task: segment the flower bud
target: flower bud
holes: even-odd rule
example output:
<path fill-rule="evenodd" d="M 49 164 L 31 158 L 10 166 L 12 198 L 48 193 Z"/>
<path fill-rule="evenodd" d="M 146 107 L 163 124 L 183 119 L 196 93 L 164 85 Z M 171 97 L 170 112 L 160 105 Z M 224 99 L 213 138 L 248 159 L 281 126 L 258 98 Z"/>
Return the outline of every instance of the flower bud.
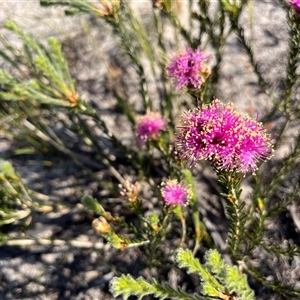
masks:
<path fill-rule="evenodd" d="M 138 201 L 139 187 L 138 181 L 133 184 L 126 180 L 125 184 L 120 186 L 120 194 L 127 200 L 132 203 L 134 203 Z"/>
<path fill-rule="evenodd" d="M 92 226 L 96 232 L 103 235 L 108 234 L 112 231 L 111 227 L 104 217 L 100 216 L 97 220 L 96 218 L 92 223 Z"/>

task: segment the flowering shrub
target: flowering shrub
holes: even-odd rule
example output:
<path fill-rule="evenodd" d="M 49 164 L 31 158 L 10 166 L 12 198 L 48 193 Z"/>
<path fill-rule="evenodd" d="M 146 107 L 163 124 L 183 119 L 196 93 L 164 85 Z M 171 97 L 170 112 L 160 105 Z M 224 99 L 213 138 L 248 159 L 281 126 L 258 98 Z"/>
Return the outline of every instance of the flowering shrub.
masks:
<path fill-rule="evenodd" d="M 89 236 L 80 247 L 101 249 L 97 262 L 105 264 L 111 277 L 98 285 L 112 297 L 146 297 L 150 295 L 162 299 L 260 299 L 282 297 L 299 300 L 299 239 L 297 233 L 300 229 L 297 217 L 300 192 L 299 158 L 300 154 L 299 114 L 299 44 L 300 38 L 299 1 L 278 1 L 274 6 L 285 18 L 283 59 L 276 66 L 269 56 L 257 59 L 257 47 L 250 42 L 253 7 L 265 7 L 265 2 L 247 1 L 148 1 L 149 9 L 142 16 L 135 1 L 40 0 L 41 6 L 63 6 L 67 15 L 88 14 L 88 25 L 102 36 L 109 36 L 114 46 L 100 58 L 105 70 L 102 74 L 96 98 L 93 91 L 83 98 L 85 86 L 72 68 L 80 59 L 68 61 L 68 52 L 63 46 L 69 42 L 50 38 L 46 43 L 25 32 L 18 24 L 9 20 L 4 23 L 5 30 L 17 36 L 22 46 L 15 45 L 7 38 L 0 36 L 0 56 L 6 62 L 0 72 L 0 132 L 18 147 L 6 156 L 14 163 L 15 155 L 26 155 L 40 166 L 49 165 L 57 168 L 55 182 L 62 185 L 63 175 L 58 166 L 67 159 L 73 162 L 72 177 L 75 189 L 73 197 L 85 207 L 79 212 L 92 230 L 83 233 Z M 0 164 L 0 225 L 3 230 L 0 236 L 2 245 L 40 245 L 78 245 L 77 235 L 72 239 L 57 243 L 54 235 L 47 239 L 27 234 L 26 229 L 35 227 L 34 219 L 38 215 L 42 220 L 49 211 L 61 212 L 61 207 L 81 208 L 81 204 L 57 197 L 44 195 L 26 187 L 9 162 Z M 225 68 L 226 46 L 234 45 L 235 52 L 248 58 L 238 64 L 244 73 L 253 72 L 243 85 L 237 83 L 241 76 Z M 186 8 L 187 24 L 181 22 L 182 7 Z M 20 297 L 19 287 L 13 298 L 28 297 L 26 288 Z M 237 66 L 237 60 L 230 52 L 229 63 Z M 238 101 L 226 95 L 237 93 L 240 86 Z M 257 94 L 252 98 L 246 93 L 248 87 Z M 273 82 L 270 73 L 282 76 Z M 191 278 L 182 269 L 197 275 Z M 264 64 L 270 58 L 269 71 Z M 230 82 L 226 94 L 222 88 Z M 95 239 L 101 244 L 98 248 L 94 246 Z M 76 224 L 67 227 L 82 229 Z M 46 185 L 41 178 L 38 186 Z"/>

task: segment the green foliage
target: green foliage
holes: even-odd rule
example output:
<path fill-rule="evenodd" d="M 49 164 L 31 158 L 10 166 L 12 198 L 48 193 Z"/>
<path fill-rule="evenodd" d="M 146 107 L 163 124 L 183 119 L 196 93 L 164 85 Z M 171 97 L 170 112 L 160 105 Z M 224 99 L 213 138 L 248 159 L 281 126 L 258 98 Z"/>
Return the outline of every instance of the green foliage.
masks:
<path fill-rule="evenodd" d="M 97 200 L 88 195 L 82 198 L 82 203 L 89 209 L 90 209 L 95 212 L 99 214 L 99 215 L 103 215 L 105 212 L 104 208 L 101 206 Z"/>
<path fill-rule="evenodd" d="M 136 279 L 133 278 L 129 275 L 123 275 L 118 278 L 116 277 L 112 279 L 110 288 L 115 298 L 116 297 L 122 295 L 123 299 L 128 299 L 129 296 L 134 295 L 138 297 L 138 299 L 142 299 L 143 297 L 151 294 L 160 299 L 170 299 L 168 298 L 177 299 L 183 299 L 197 300 L 208 299 L 197 295 L 191 295 L 187 294 L 179 289 L 175 290 L 168 284 L 163 285 L 159 285 L 154 279 L 149 283 L 140 277 Z"/>
<path fill-rule="evenodd" d="M 227 201 L 226 207 L 228 214 L 230 222 L 229 223 L 228 242 L 229 248 L 234 259 L 236 261 L 240 260 L 242 251 L 241 246 L 244 240 L 244 232 L 246 223 L 248 219 L 248 215 L 245 207 L 246 203 L 240 200 L 240 198 L 242 191 L 239 186 L 240 186 L 241 179 L 239 175 L 234 172 L 218 172 L 218 181 L 221 188 L 222 189 L 220 193 Z"/>
<path fill-rule="evenodd" d="M 120 277 L 115 277 L 111 282 L 111 291 L 115 297 L 122 295 L 123 299 L 128 299 L 129 296 L 134 295 L 141 299 L 145 296 L 151 294 L 160 299 L 216 299 L 231 299 L 230 296 L 236 296 L 242 300 L 247 300 L 254 299 L 254 293 L 249 287 L 247 281 L 246 276 L 240 274 L 236 266 L 230 266 L 225 264 L 220 255 L 216 250 L 208 250 L 205 256 L 207 262 L 202 266 L 199 261 L 193 257 L 192 253 L 189 250 L 179 249 L 176 255 L 176 261 L 180 268 L 188 268 L 188 273 L 197 273 L 201 279 L 201 295 L 192 294 L 188 294 L 179 289 L 175 290 L 168 284 L 163 285 L 159 285 L 156 280 L 153 280 L 149 283 L 140 277 L 136 279 L 133 278 L 129 275 L 123 275 Z"/>
<path fill-rule="evenodd" d="M 205 255 L 206 265 L 209 270 L 213 273 L 218 280 L 224 276 L 224 272 L 225 264 L 220 255 L 216 250 L 208 250 Z"/>
<path fill-rule="evenodd" d="M 247 219 L 247 214 L 245 211 L 245 202 L 244 202 L 239 203 L 241 204 L 237 203 L 235 205 L 231 205 L 231 203 L 227 203 L 227 210 L 230 217 L 229 238 L 229 243 L 230 249 L 232 252 L 233 257 L 237 260 L 241 257 L 240 256 L 241 251 L 240 247 L 243 242 L 244 237 L 243 236 L 243 230 L 244 230 Z"/>
<path fill-rule="evenodd" d="M 48 48 L 45 47 L 24 31 L 12 21 L 6 21 L 4 25 L 7 29 L 18 35 L 24 42 L 24 50 L 23 54 L 18 53 L 17 57 L 12 45 L 2 37 L 2 44 L 4 48 L 0 53 L 4 58 L 9 57 L 9 61 L 19 61 L 27 67 L 29 72 L 33 74 L 35 78 L 26 83 L 18 78 L 13 77 L 5 71 L 1 70 L 0 75 L 0 83 L 2 86 L 2 91 L 0 91 L 0 96 L 1 100 L 24 101 L 64 106 L 71 107 L 78 105 L 79 100 L 75 88 L 74 81 L 70 76 L 67 63 L 62 53 L 60 44 L 53 38 L 48 39 Z"/>
<path fill-rule="evenodd" d="M 194 248 L 194 252 L 196 252 L 198 247 L 199 247 L 200 243 L 204 236 L 205 229 L 205 225 L 201 222 L 200 217 L 200 215 L 198 209 L 198 201 L 196 193 L 196 188 L 194 179 L 190 170 L 186 169 L 185 168 L 182 172 L 186 182 L 188 185 L 190 189 L 191 196 L 190 197 L 190 205 L 192 212 L 192 216 L 194 224 L 195 230 L 195 237 L 196 243 Z"/>
<path fill-rule="evenodd" d="M 6 161 L 0 160 L 0 227 L 4 225 L 15 223 L 13 224 L 25 224 L 25 220 L 30 221 L 30 218 L 34 204 L 27 190 L 19 177 L 16 173 L 10 162 Z"/>
<path fill-rule="evenodd" d="M 224 284 L 228 289 L 229 293 L 236 293 L 240 299 L 254 299 L 254 292 L 249 288 L 247 280 L 246 275 L 241 275 L 237 267 L 226 266 L 225 271 L 225 275 L 223 280 Z"/>
<path fill-rule="evenodd" d="M 198 260 L 194 258 L 192 253 L 188 250 L 180 249 L 177 252 L 176 256 L 176 260 L 180 268 L 186 268 L 188 269 L 188 273 L 196 273 L 201 279 L 205 284 L 203 288 L 206 289 L 201 292 L 205 295 L 216 296 L 220 293 L 224 293 L 226 292 L 225 288 L 227 287 L 221 285 L 206 266 L 202 266 Z M 213 290 L 213 294 L 210 295 L 208 292 L 212 292 Z M 217 265 L 216 268 L 217 268 L 221 267 Z M 207 257 L 210 258 L 210 256 Z"/>
<path fill-rule="evenodd" d="M 225 264 L 220 255 L 216 250 L 208 250 L 205 255 L 206 263 L 202 265 L 193 257 L 191 252 L 188 250 L 179 249 L 177 253 L 176 260 L 180 268 L 188 268 L 188 273 L 196 273 L 200 277 L 202 282 L 201 289 L 201 294 L 211 297 L 218 297 L 224 299 L 222 295 L 237 295 L 241 299 L 254 299 L 254 294 L 248 285 L 246 275 L 241 275 L 236 266 L 230 266 Z"/>

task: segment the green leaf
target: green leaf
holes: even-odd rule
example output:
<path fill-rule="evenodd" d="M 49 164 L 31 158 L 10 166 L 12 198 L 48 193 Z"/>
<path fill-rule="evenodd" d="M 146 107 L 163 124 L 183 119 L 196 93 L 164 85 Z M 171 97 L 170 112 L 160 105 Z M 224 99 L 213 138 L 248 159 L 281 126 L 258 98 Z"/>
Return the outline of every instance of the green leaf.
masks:
<path fill-rule="evenodd" d="M 68 16 L 72 16 L 80 13 L 81 11 L 77 8 L 70 8 L 65 10 L 65 15 Z"/>
<path fill-rule="evenodd" d="M 239 299 L 248 300 L 253 300 L 254 298 L 254 293 L 250 288 L 248 284 L 246 275 L 244 274 L 240 274 L 238 268 L 235 266 L 226 266 L 226 273 L 224 279 L 224 283 L 226 287 L 230 293 L 235 293 L 241 298 Z"/>
<path fill-rule="evenodd" d="M 202 281 L 206 282 L 210 282 L 214 287 L 221 291 L 225 291 L 221 284 L 217 281 L 209 271 L 209 270 L 200 264 L 199 260 L 195 259 L 193 256 L 192 252 L 189 250 L 185 250 L 181 248 L 177 251 L 176 256 L 176 260 L 180 268 L 186 268 L 188 269 L 188 273 L 194 273 L 198 274 Z"/>
<path fill-rule="evenodd" d="M 125 300 L 128 299 L 129 296 L 134 295 L 138 297 L 138 299 L 142 299 L 145 296 L 150 294 L 154 294 L 158 296 L 159 291 L 156 290 L 155 286 L 152 285 L 147 282 L 142 278 L 140 277 L 136 279 L 136 280 L 129 275 L 122 275 L 121 277 L 117 278 L 113 278 L 111 282 L 110 289 L 114 296 L 115 297 L 122 295 Z M 163 296 L 161 292 L 160 295 L 160 299 L 164 299 L 168 297 L 167 296 Z M 152 282 L 156 283 L 154 280 Z"/>
<path fill-rule="evenodd" d="M 220 297 L 218 296 L 223 295 L 223 293 L 218 291 L 210 282 L 204 282 L 203 284 L 202 282 L 201 288 L 201 292 L 204 296 L 205 295 L 212 297 Z"/>
<path fill-rule="evenodd" d="M 68 84 L 70 89 L 75 89 L 73 82 L 74 84 L 74 82 L 71 77 L 69 71 L 68 65 L 66 60 L 61 50 L 61 46 L 60 44 L 55 38 L 51 37 L 52 38 L 49 38 L 48 42 L 51 48 L 51 53 L 53 57 L 53 59 L 52 61 L 57 65 L 56 69 L 62 71 L 62 75 Z"/>
<path fill-rule="evenodd" d="M 200 277 L 202 281 L 201 292 L 204 295 L 212 297 L 217 297 L 221 299 L 235 294 L 240 297 L 237 299 L 248 300 L 254 300 L 254 293 L 249 287 L 246 276 L 244 274 L 240 274 L 236 266 L 229 266 L 225 264 L 220 255 L 216 250 L 208 250 L 205 256 L 207 262 L 202 266 L 198 260 L 194 258 L 190 250 L 179 249 L 176 256 L 176 260 L 180 267 L 185 267 L 188 269 L 188 273 L 197 273 Z"/>
<path fill-rule="evenodd" d="M 217 250 L 211 249 L 207 251 L 205 255 L 206 263 L 207 264 L 205 264 L 210 271 L 212 273 L 218 276 L 219 275 L 220 275 L 224 272 L 225 264 Z"/>
<path fill-rule="evenodd" d="M 97 213 L 101 215 L 106 212 L 105 211 L 104 208 L 99 204 L 97 200 L 93 198 L 90 195 L 84 196 L 81 201 L 86 207 Z"/>
<path fill-rule="evenodd" d="M 142 299 L 143 297 L 151 294 L 160 299 L 171 299 L 194 300 L 203 300 L 208 299 L 201 296 L 188 294 L 183 291 L 179 289 L 175 290 L 168 284 L 163 285 L 159 285 L 153 278 L 150 284 L 141 277 L 135 279 L 128 275 L 124 275 L 124 274 L 120 277 L 114 277 L 110 284 L 110 290 L 114 297 L 121 296 L 126 300 L 129 296 L 134 295 L 138 297 L 138 299 Z"/>

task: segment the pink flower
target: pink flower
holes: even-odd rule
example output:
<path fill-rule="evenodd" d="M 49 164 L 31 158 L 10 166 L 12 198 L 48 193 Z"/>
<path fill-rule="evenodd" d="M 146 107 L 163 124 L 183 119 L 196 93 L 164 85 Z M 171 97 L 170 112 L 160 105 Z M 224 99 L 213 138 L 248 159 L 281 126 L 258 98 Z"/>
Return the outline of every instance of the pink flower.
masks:
<path fill-rule="evenodd" d="M 174 180 L 168 180 L 167 182 L 163 183 L 162 184 L 161 192 L 164 202 L 170 205 L 186 205 L 189 199 L 189 191 L 188 187 L 184 184 L 182 183 L 178 183 L 176 179 L 172 179 Z"/>
<path fill-rule="evenodd" d="M 300 0 L 290 0 L 289 3 L 289 5 L 294 7 L 297 13 L 300 15 Z"/>
<path fill-rule="evenodd" d="M 211 104 L 183 114 L 182 119 L 183 124 L 177 137 L 176 142 L 181 158 L 191 160 L 191 164 L 195 164 L 199 160 L 211 160 L 216 168 L 227 170 L 236 170 L 245 174 L 250 169 L 253 173 L 257 168 L 256 164 L 258 160 L 265 160 L 271 157 L 272 151 L 272 146 L 270 142 L 270 137 L 260 123 L 247 116 L 244 116 L 235 110 L 231 104 L 227 105 L 223 104 L 217 99 Z"/>
<path fill-rule="evenodd" d="M 188 47 L 185 52 L 177 54 L 166 68 L 167 74 L 176 84 L 178 89 L 186 88 L 194 90 L 199 90 L 202 84 L 209 75 L 208 68 L 202 63 L 208 60 L 210 56 L 205 54 L 201 49 L 194 50 Z"/>
<path fill-rule="evenodd" d="M 139 141 L 141 145 L 144 145 L 149 139 L 153 139 L 158 138 L 158 136 L 160 131 L 165 129 L 167 124 L 167 120 L 158 113 L 155 113 L 151 112 L 141 117 L 140 118 L 137 123 L 137 136 Z"/>

